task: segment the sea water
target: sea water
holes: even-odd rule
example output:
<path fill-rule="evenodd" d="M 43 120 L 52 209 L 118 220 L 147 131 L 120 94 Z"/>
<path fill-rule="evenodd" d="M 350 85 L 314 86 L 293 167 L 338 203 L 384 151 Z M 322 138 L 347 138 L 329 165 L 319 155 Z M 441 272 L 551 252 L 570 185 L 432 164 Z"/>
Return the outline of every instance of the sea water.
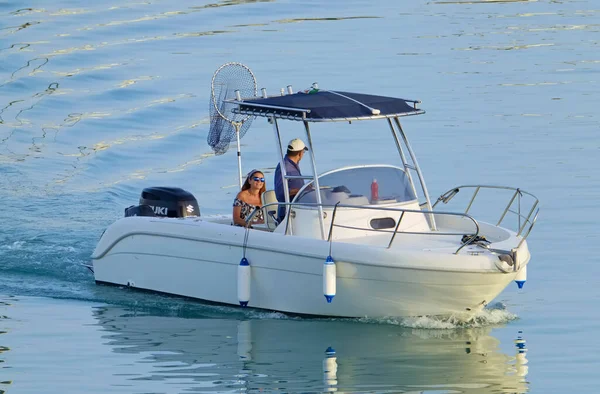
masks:
<path fill-rule="evenodd" d="M 429 2 L 363 1 L 119 1 L 17 1 L 0 3 L 0 392 L 15 393 L 329 392 L 512 393 L 597 392 L 599 302 L 599 202 L 600 4 L 594 1 L 433 1 Z M 272 95 L 288 85 L 301 91 L 317 81 L 320 88 L 378 94 L 420 100 L 427 114 L 402 120 L 433 199 L 457 184 L 494 184 L 521 187 L 541 199 L 540 217 L 528 240 L 532 256 L 524 289 L 511 285 L 470 324 L 426 317 L 407 319 L 307 319 L 280 314 L 209 305 L 182 299 L 98 285 L 85 266 L 102 231 L 136 201 L 146 186 L 179 186 L 195 194 L 204 216 L 228 213 L 238 187 L 235 149 L 216 157 L 207 145 L 210 82 L 214 70 L 227 61 L 245 62 L 254 72 L 259 85 Z M 319 171 L 360 163 L 395 163 L 394 148 L 384 124 L 356 122 L 313 127 L 313 135 Z M 271 186 L 277 158 L 272 128 L 264 119 L 257 119 L 242 141 L 243 169 L 261 168 Z M 283 129 L 283 141 L 303 135 L 298 125 Z"/>

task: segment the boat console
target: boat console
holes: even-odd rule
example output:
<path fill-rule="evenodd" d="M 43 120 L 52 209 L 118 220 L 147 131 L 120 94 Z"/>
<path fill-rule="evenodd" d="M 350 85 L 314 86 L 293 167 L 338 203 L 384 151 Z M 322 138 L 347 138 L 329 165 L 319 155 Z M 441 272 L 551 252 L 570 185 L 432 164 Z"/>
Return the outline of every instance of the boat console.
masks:
<path fill-rule="evenodd" d="M 360 166 L 346 167 L 327 172 L 319 176 L 320 191 L 322 204 L 333 206 L 338 203 L 346 205 L 354 205 L 358 206 L 369 205 L 394 204 L 401 202 L 407 202 L 416 200 L 416 194 L 409 181 L 408 177 L 402 168 L 386 165 L 364 165 Z M 312 180 L 300 191 L 293 202 L 300 204 L 312 204 L 317 203 L 316 193 Z"/>

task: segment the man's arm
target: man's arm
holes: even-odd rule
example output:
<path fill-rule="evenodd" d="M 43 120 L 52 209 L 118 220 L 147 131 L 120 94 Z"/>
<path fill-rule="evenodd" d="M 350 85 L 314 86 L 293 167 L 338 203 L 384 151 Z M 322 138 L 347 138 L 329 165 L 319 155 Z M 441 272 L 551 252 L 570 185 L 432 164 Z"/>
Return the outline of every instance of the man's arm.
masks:
<path fill-rule="evenodd" d="M 278 164 L 275 171 L 274 180 L 274 188 L 277 200 L 280 202 L 284 202 L 285 200 L 284 192 L 283 183 L 282 177 L 280 169 L 280 165 Z"/>
<path fill-rule="evenodd" d="M 297 188 L 293 188 L 295 189 L 290 189 L 290 201 L 293 200 L 293 199 L 299 191 L 301 189 Z"/>

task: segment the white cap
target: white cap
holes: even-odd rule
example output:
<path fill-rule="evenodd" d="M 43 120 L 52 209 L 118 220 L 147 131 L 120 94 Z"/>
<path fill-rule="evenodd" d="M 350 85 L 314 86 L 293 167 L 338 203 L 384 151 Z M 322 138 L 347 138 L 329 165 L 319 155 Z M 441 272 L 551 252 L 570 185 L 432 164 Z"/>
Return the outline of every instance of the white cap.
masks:
<path fill-rule="evenodd" d="M 308 150 L 308 149 L 302 140 L 298 139 L 294 139 L 289 142 L 287 149 L 289 151 L 295 152 L 297 151 Z"/>

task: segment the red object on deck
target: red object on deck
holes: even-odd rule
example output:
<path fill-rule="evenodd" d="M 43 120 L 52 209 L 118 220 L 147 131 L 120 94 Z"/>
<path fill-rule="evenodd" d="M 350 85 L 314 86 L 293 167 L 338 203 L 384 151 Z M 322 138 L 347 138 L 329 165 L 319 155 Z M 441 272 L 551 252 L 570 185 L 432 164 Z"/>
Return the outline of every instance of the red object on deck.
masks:
<path fill-rule="evenodd" d="M 379 200 L 379 187 L 376 179 L 373 179 L 372 183 L 371 184 L 371 201 L 375 201 Z"/>

